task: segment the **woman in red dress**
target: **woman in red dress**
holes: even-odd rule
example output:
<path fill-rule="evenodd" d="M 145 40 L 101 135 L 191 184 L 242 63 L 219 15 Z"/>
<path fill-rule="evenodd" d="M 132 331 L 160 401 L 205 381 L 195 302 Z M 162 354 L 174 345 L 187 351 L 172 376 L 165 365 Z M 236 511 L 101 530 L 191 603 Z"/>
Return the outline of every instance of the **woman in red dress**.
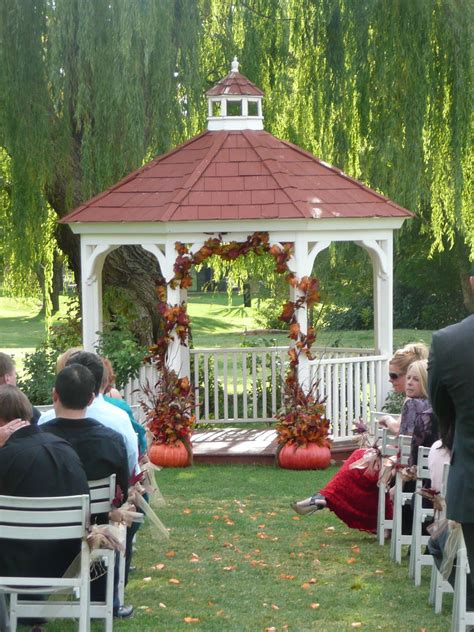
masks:
<path fill-rule="evenodd" d="M 380 459 L 371 459 L 367 466 L 350 467 L 369 453 L 372 448 L 362 448 L 355 451 L 331 480 L 320 492 L 299 502 L 292 503 L 292 507 L 298 514 L 305 515 L 327 507 L 351 528 L 375 533 L 377 528 L 378 486 Z M 404 393 L 407 370 L 412 362 L 427 358 L 428 351 L 424 344 L 411 344 L 397 351 L 389 362 L 389 378 L 395 392 Z M 400 421 L 388 415 L 379 420 L 379 424 L 390 428 L 394 433 L 412 434 L 417 416 L 429 407 L 428 400 L 422 396 L 405 399 L 401 413 Z M 392 509 L 388 493 L 386 499 L 386 516 L 390 517 Z"/>

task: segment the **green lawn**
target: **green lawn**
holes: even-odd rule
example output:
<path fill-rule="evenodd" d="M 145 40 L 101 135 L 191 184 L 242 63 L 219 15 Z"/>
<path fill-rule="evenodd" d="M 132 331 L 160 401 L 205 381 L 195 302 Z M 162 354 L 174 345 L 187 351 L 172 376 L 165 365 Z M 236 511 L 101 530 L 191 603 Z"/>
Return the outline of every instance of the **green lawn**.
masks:
<path fill-rule="evenodd" d="M 132 620 L 114 623 L 114 629 L 126 632 L 201 630 L 207 632 L 248 632 L 269 630 L 340 632 L 352 630 L 355 622 L 365 631 L 444 632 L 450 628 L 450 597 L 446 597 L 444 614 L 437 616 L 428 604 L 429 570 L 424 568 L 422 587 L 416 588 L 408 578 L 407 557 L 400 566 L 390 561 L 389 546 L 379 547 L 374 536 L 349 529 L 327 510 L 305 517 L 296 516 L 289 507 L 291 500 L 307 495 L 327 481 L 335 471 L 335 467 L 323 472 L 296 472 L 261 466 L 212 466 L 196 465 L 189 469 L 160 471 L 157 479 L 168 505 L 157 513 L 170 531 L 169 542 L 156 540 L 148 524 L 137 535 L 136 567 L 126 591 L 126 601 L 135 605 L 136 611 Z M 45 632 L 70 632 L 74 625 L 57 622 L 46 626 Z M 102 628 L 96 623 L 94 632 Z"/>

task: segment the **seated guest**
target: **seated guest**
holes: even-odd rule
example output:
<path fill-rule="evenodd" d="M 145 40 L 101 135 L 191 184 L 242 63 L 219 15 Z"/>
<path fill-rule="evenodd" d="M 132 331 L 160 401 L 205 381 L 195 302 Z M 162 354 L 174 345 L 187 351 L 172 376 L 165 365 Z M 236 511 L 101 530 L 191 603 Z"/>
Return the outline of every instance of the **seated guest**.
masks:
<path fill-rule="evenodd" d="M 10 435 L 4 446 L 0 448 L 0 494 L 4 495 L 34 497 L 63 496 L 89 494 L 87 478 L 80 460 L 73 448 L 64 439 L 42 431 L 37 425 L 26 424 Z M 80 550 L 80 542 L 73 540 L 66 540 L 55 543 L 36 541 L 21 541 L 1 539 L 0 544 L 0 576 L 32 576 L 61 577 L 67 569 Z M 0 427 L 15 419 L 30 419 L 32 414 L 32 406 L 24 394 L 13 385 L 0 385 Z"/>
<path fill-rule="evenodd" d="M 0 384 L 10 384 L 14 386 L 16 385 L 16 370 L 13 358 L 7 354 L 0 352 Z M 35 424 L 37 423 L 42 413 L 36 408 L 32 406 L 32 415 L 30 423 Z"/>
<path fill-rule="evenodd" d="M 323 489 L 312 496 L 291 505 L 297 513 L 303 515 L 312 513 L 326 507 L 332 511 L 349 527 L 376 534 L 379 490 L 378 484 L 382 462 L 380 451 L 374 448 L 362 448 L 354 451 L 341 468 Z M 402 408 L 400 420 L 394 420 L 388 416 L 383 418 L 378 422 L 398 434 L 412 434 L 419 414 L 423 413 L 429 406 L 425 390 L 411 388 L 413 377 L 410 373 L 411 363 L 427 357 L 427 348 L 421 344 L 413 344 L 396 351 L 389 364 L 389 376 L 396 392 L 406 393 L 407 397 Z M 385 508 L 385 514 L 389 520 L 392 516 L 392 503 L 387 493 Z"/>
<path fill-rule="evenodd" d="M 131 407 L 122 397 L 120 393 L 115 387 L 115 376 L 111 362 L 108 358 L 102 356 L 102 360 L 104 367 L 104 373 L 101 390 L 104 394 L 104 400 L 109 403 L 118 407 L 126 412 L 137 435 L 138 441 L 140 458 L 146 455 L 147 449 L 146 432 L 144 427 L 136 421 Z"/>
<path fill-rule="evenodd" d="M 56 418 L 41 425 L 41 428 L 65 439 L 72 445 L 82 462 L 89 481 L 107 477 L 115 473 L 120 493 L 120 501 L 125 500 L 128 492 L 129 475 L 127 454 L 123 436 L 117 432 L 93 419 L 86 416 L 86 408 L 94 401 L 95 380 L 90 370 L 82 365 L 73 363 L 68 365 L 57 374 L 53 390 L 53 401 Z M 124 618 L 131 615 L 133 611 L 133 606 L 120 605 L 118 598 L 118 567 L 116 567 L 114 591 L 114 616 Z M 105 593 L 105 575 L 91 582 L 91 600 L 103 601 Z M 98 524 L 108 522 L 108 515 L 92 516 Z"/>
<path fill-rule="evenodd" d="M 59 372 L 56 377 L 53 389 L 53 401 L 56 418 L 41 425 L 42 430 L 52 433 L 68 441 L 78 454 L 89 481 L 95 480 L 116 474 L 117 483 L 120 488 L 120 500 L 127 495 L 129 478 L 128 459 L 123 435 L 86 416 L 86 409 L 92 402 L 94 398 L 95 381 L 93 375 L 85 366 L 78 364 L 71 364 Z"/>
<path fill-rule="evenodd" d="M 88 352 L 80 352 L 71 354 L 66 362 L 66 366 L 74 363 L 80 364 L 88 368 L 93 375 L 95 380 L 94 398 L 91 404 L 87 407 L 86 416 L 93 419 L 114 430 L 123 436 L 127 450 L 129 470 L 131 476 L 139 472 L 138 463 L 138 447 L 137 438 L 129 419 L 125 412 L 110 404 L 105 401 L 101 390 L 104 370 L 101 359 L 96 354 Z M 41 415 L 38 424 L 41 425 L 57 417 L 54 408 Z"/>

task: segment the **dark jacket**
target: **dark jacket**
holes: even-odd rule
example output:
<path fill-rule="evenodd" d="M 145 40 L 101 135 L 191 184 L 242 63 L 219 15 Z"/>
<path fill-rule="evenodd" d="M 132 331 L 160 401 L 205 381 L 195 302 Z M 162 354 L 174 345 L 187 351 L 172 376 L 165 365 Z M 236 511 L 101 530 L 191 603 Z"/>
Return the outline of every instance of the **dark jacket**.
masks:
<path fill-rule="evenodd" d="M 436 332 L 433 336 L 429 360 L 429 391 L 433 409 L 438 418 L 441 438 L 444 440 L 454 433 L 451 462 L 447 493 L 447 517 L 462 523 L 474 523 L 474 314 L 458 323 Z"/>
<path fill-rule="evenodd" d="M 127 452 L 123 437 L 117 432 L 90 418 L 78 419 L 56 418 L 40 426 L 42 430 L 53 433 L 69 442 L 77 453 L 82 463 L 89 481 L 100 479 L 116 473 L 117 483 L 123 495 L 123 500 L 127 498 L 129 476 Z"/>
<path fill-rule="evenodd" d="M 37 497 L 78 495 L 89 493 L 87 478 L 79 458 L 74 450 L 66 441 L 51 434 L 44 433 L 37 425 L 22 428 L 14 433 L 0 450 L 0 495 Z M 36 576 L 59 577 L 63 575 L 72 561 L 80 550 L 80 541 L 66 540 L 56 543 L 2 539 L 0 543 L 0 575 L 32 577 Z"/>

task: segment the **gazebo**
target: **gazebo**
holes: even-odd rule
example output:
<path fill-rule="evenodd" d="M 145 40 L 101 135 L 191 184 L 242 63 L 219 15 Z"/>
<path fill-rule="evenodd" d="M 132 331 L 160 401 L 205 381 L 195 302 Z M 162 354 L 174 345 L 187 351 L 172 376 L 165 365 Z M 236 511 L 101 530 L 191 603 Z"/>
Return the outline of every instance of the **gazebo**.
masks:
<path fill-rule="evenodd" d="M 83 340 L 85 349 L 93 350 L 97 334 L 102 328 L 102 296 L 101 277 L 104 260 L 111 251 L 123 245 L 140 245 L 155 256 L 167 283 L 172 279 L 178 241 L 189 245 L 193 253 L 211 236 L 220 236 L 227 241 L 241 242 L 256 231 L 267 231 L 271 244 L 293 243 L 294 247 L 290 267 L 298 278 L 310 276 L 316 256 L 333 242 L 352 241 L 368 252 L 373 267 L 375 348 L 371 350 L 344 351 L 312 361 L 302 360 L 299 367 L 300 382 L 304 383 L 317 376 L 328 399 L 328 415 L 341 420 L 334 433 L 342 437 L 351 435 L 352 420 L 383 403 L 387 389 L 386 369 L 392 346 L 393 233 L 411 213 L 294 144 L 278 139 L 263 129 L 262 91 L 240 73 L 235 58 L 230 73 L 208 91 L 208 127 L 206 131 L 141 167 L 104 192 L 86 202 L 63 219 L 81 238 Z M 169 358 L 170 364 L 182 375 L 190 373 L 190 350 L 175 339 Z M 167 302 L 172 305 L 180 304 L 187 299 L 187 291 L 167 286 Z M 200 419 L 210 415 L 206 392 L 202 392 Z M 298 318 L 302 333 L 307 331 L 306 311 L 300 308 Z M 216 416 L 226 421 L 226 409 Z"/>

